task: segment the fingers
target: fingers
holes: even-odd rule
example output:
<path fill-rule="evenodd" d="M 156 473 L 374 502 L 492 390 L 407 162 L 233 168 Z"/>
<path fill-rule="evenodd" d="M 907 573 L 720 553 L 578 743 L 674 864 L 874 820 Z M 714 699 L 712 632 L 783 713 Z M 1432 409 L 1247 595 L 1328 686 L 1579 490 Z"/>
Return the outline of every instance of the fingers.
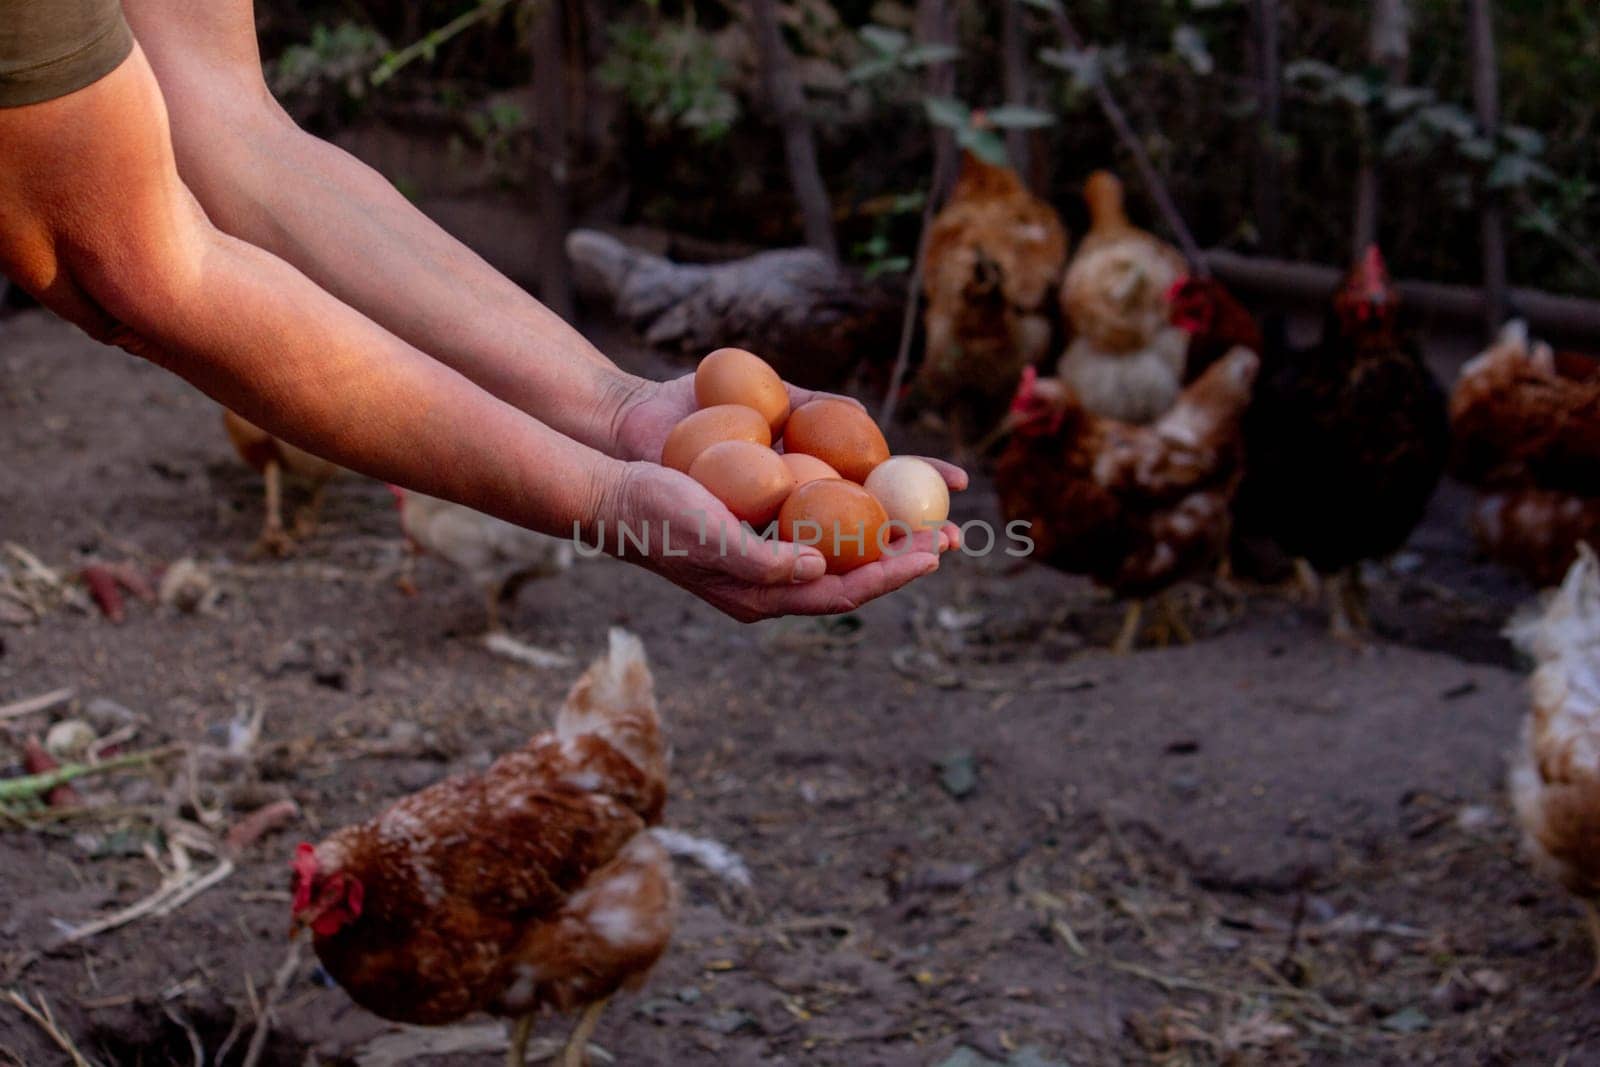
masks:
<path fill-rule="evenodd" d="M 826 569 L 825 559 L 816 548 L 788 542 L 764 540 L 739 524 L 730 514 L 724 521 L 710 520 L 704 544 L 695 545 L 692 555 L 696 564 L 718 572 L 734 581 L 765 587 L 813 582 L 822 577 Z"/>
<path fill-rule="evenodd" d="M 834 399 L 846 402 L 864 411 L 867 410 L 864 404 L 854 397 L 836 393 L 810 390 L 791 385 L 786 382 L 792 410 L 814 399 Z"/>
<path fill-rule="evenodd" d="M 915 551 L 881 560 L 843 575 L 830 575 L 811 582 L 786 588 L 771 587 L 753 592 L 745 601 L 750 618 L 767 618 L 782 615 L 834 615 L 852 611 L 938 569 L 938 555 L 929 552 Z M 745 612 L 734 611 L 735 617 L 744 617 Z"/>
<path fill-rule="evenodd" d="M 944 477 L 948 487 L 952 491 L 958 492 L 966 490 L 970 483 L 970 478 L 962 468 L 940 459 L 925 456 L 920 458 L 932 466 Z"/>

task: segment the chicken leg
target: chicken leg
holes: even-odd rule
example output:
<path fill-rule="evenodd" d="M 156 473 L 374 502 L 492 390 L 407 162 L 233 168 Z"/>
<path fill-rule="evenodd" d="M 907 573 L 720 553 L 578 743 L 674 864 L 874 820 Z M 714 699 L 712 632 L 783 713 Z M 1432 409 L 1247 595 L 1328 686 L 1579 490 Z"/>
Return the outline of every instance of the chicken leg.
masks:
<path fill-rule="evenodd" d="M 1594 950 L 1596 959 L 1593 969 L 1579 988 L 1586 991 L 1600 985 L 1600 909 L 1593 900 L 1583 900 L 1587 928 Z"/>
<path fill-rule="evenodd" d="M 536 1015 L 531 1012 L 518 1018 L 513 1026 L 507 1054 L 507 1067 L 525 1067 L 526 1059 L 526 1049 L 532 1030 Z"/>
<path fill-rule="evenodd" d="M 310 499 L 297 511 L 294 527 L 294 535 L 298 538 L 307 538 L 317 529 L 327 488 L 326 482 L 318 482 L 312 489 Z"/>
<path fill-rule="evenodd" d="M 1158 628 L 1158 643 L 1164 648 L 1174 640 L 1183 645 L 1190 645 L 1194 643 L 1194 636 L 1184 617 L 1181 609 L 1169 593 L 1164 592 L 1157 597 Z"/>
<path fill-rule="evenodd" d="M 1121 629 L 1110 650 L 1113 655 L 1124 656 L 1131 654 L 1135 649 L 1140 635 L 1145 606 L 1143 600 L 1134 600 L 1127 605 Z"/>
<path fill-rule="evenodd" d="M 265 512 L 262 531 L 250 555 L 255 558 L 266 556 L 282 557 L 288 554 L 293 542 L 285 530 L 282 518 L 282 466 L 275 461 L 268 461 L 262 470 L 265 487 Z"/>
<path fill-rule="evenodd" d="M 587 1059 L 587 1048 L 608 1001 L 604 999 L 588 1005 L 584 1010 L 562 1054 L 561 1067 L 586 1067 Z"/>

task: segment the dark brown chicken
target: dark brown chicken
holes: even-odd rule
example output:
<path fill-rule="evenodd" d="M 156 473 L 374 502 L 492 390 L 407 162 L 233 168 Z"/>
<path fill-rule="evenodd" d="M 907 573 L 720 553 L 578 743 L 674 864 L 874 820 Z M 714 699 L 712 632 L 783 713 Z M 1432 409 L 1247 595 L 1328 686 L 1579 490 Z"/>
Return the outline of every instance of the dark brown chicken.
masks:
<path fill-rule="evenodd" d="M 1012 438 L 994 471 L 1002 511 L 1008 522 L 1027 521 L 1036 559 L 1060 570 L 1086 575 L 1120 595 L 1135 598 L 1114 650 L 1127 653 L 1138 639 L 1143 598 L 1159 595 L 1178 581 L 1214 567 L 1229 539 L 1232 501 L 1243 473 L 1241 424 L 1260 362 L 1255 354 L 1240 347 L 1182 392 L 1169 413 L 1150 425 L 1136 427 L 1089 413 L 1070 386 L 1026 372 L 1009 420 Z"/>
<path fill-rule="evenodd" d="M 1289 555 L 1306 561 L 1329 581 L 1331 628 L 1342 639 L 1355 640 L 1367 624 L 1359 563 L 1389 556 L 1402 547 L 1421 518 L 1444 472 L 1449 452 L 1449 424 L 1444 394 L 1424 363 L 1419 348 L 1397 328 L 1398 298 L 1380 251 L 1374 245 L 1362 256 L 1333 296 L 1321 341 L 1310 349 L 1265 351 L 1261 378 L 1246 424 L 1247 474 L 1236 511 L 1241 535 L 1267 537 Z"/>

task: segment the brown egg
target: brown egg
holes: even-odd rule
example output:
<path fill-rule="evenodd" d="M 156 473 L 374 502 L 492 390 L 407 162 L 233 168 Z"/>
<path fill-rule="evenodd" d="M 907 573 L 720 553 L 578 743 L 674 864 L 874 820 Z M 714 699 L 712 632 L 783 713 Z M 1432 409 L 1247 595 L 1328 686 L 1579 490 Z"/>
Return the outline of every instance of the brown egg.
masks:
<path fill-rule="evenodd" d="M 840 399 L 820 398 L 802 405 L 791 414 L 785 428 L 783 440 L 786 451 L 807 454 L 828 463 L 844 478 L 859 483 L 880 463 L 889 457 L 889 450 L 882 433 L 870 417 L 859 407 Z"/>
<path fill-rule="evenodd" d="M 663 448 L 662 465 L 687 473 L 697 456 L 712 444 L 733 440 L 745 441 L 766 447 L 772 444 L 771 431 L 766 419 L 752 408 L 736 405 L 719 405 L 702 409 L 687 416 L 669 433 Z"/>
<path fill-rule="evenodd" d="M 772 433 L 776 435 L 789 414 L 790 406 L 787 390 L 779 375 L 764 361 L 750 352 L 735 348 L 723 348 L 709 354 L 698 365 L 695 376 L 695 390 L 697 405 L 702 408 L 726 404 L 739 404 L 760 412 L 766 419 Z"/>
<path fill-rule="evenodd" d="M 771 522 L 795 487 L 794 477 L 779 455 L 768 447 L 745 441 L 725 441 L 708 446 L 692 464 L 689 474 L 723 503 L 739 519 L 758 529 Z"/>
<path fill-rule="evenodd" d="M 812 456 L 796 452 L 784 453 L 781 458 L 794 477 L 797 485 L 821 479 L 840 479 L 839 473 L 828 464 Z"/>
<path fill-rule="evenodd" d="M 888 520 L 882 506 L 860 486 L 842 479 L 826 479 L 804 483 L 791 493 L 779 512 L 779 536 L 787 541 L 813 544 L 826 559 L 828 574 L 842 574 L 878 560 L 883 553 L 879 538 L 889 539 L 883 528 Z"/>

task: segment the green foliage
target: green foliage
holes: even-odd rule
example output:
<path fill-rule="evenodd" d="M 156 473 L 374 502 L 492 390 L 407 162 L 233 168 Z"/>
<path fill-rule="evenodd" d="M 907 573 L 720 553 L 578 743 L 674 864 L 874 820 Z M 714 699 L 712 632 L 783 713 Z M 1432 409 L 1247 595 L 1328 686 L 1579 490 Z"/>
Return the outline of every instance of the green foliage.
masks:
<path fill-rule="evenodd" d="M 621 91 L 632 107 L 650 126 L 660 130 L 679 128 L 691 131 L 702 141 L 714 141 L 725 137 L 740 114 L 738 100 L 728 87 L 729 70 L 708 37 L 692 25 L 625 23 L 610 29 L 612 50 L 598 72 L 603 84 Z"/>
<path fill-rule="evenodd" d="M 314 107 L 333 96 L 359 102 L 367 93 L 367 72 L 375 60 L 389 50 L 387 41 L 372 28 L 345 21 L 331 28 L 321 24 L 314 26 L 309 41 L 287 47 L 276 61 L 268 64 L 268 81 L 276 95 L 291 102 L 309 103 Z"/>
<path fill-rule="evenodd" d="M 872 232 L 867 238 L 851 246 L 851 258 L 862 267 L 866 280 L 873 280 L 887 274 L 902 274 L 910 270 L 912 265 L 911 257 L 898 251 L 891 232 L 896 222 L 903 217 L 920 213 L 926 205 L 926 194 L 921 192 L 897 194 L 890 198 L 887 208 L 876 216 Z"/>
<path fill-rule="evenodd" d="M 930 132 L 946 130 L 985 158 L 1000 159 L 1004 128 L 1032 127 L 1052 184 L 1040 192 L 1069 211 L 1085 171 L 1102 165 L 1127 172 L 1129 160 L 1091 98 L 1096 84 L 1109 84 L 1202 243 L 1250 248 L 1257 239 L 1254 154 L 1261 139 L 1247 0 L 1018 0 L 1025 49 L 1033 57 L 1029 102 L 1070 119 L 1044 129 L 1040 112 L 1002 109 L 1001 3 L 949 0 L 959 23 L 956 47 L 919 45 L 914 35 L 917 0 L 775 0 L 786 41 L 796 58 L 824 174 L 841 203 L 868 204 L 927 180 Z M 1479 274 L 1476 213 L 1490 195 L 1501 198 L 1514 221 L 1511 271 L 1517 283 L 1600 295 L 1594 250 L 1600 244 L 1600 8 L 1593 0 L 1497 0 L 1493 6 L 1499 50 L 1503 129 L 1490 138 L 1477 128 L 1462 0 L 1411 0 L 1411 54 L 1404 85 L 1394 83 L 1368 60 L 1371 5 L 1363 0 L 1298 0 L 1280 4 L 1286 67 L 1280 129 L 1271 135 L 1282 173 L 1283 255 L 1332 263 L 1347 255 L 1357 167 L 1368 162 L 1379 170 L 1381 234 L 1398 273 L 1463 283 Z M 714 238 L 774 244 L 797 239 L 771 123 L 739 122 L 741 106 L 757 107 L 765 95 L 740 0 L 568 0 L 571 69 L 598 55 L 601 73 L 586 99 L 602 114 L 617 100 L 643 122 L 597 132 L 575 122 L 573 160 L 600 179 L 575 192 L 598 199 L 618 192 L 609 175 L 631 175 L 627 214 L 636 219 L 658 204 L 662 223 Z M 271 82 L 298 116 L 329 128 L 356 115 L 376 94 L 358 75 L 386 55 L 419 59 L 413 74 L 383 86 L 388 107 L 456 117 L 463 144 L 502 162 L 490 172 L 514 180 L 532 166 L 528 118 L 484 101 L 517 97 L 529 79 L 528 40 L 499 8 L 526 13 L 534 0 L 425 0 L 405 5 L 355 0 L 261 0 L 258 9 Z M 841 235 L 860 261 L 883 272 L 899 268 L 914 221 L 864 212 L 841 220 Z M 1064 48 L 1054 17 L 1065 10 L 1089 46 Z M 955 85 L 929 100 L 929 73 L 949 70 Z M 1149 208 L 1135 182 L 1132 210 L 1149 222 Z M 447 32 L 464 21 L 476 27 L 452 39 Z M 384 40 L 415 43 L 390 54 Z"/>
<path fill-rule="evenodd" d="M 956 47 L 937 44 L 914 45 L 909 35 L 902 31 L 874 23 L 863 27 L 858 31 L 859 37 L 869 54 L 867 58 L 850 69 L 849 76 L 853 82 L 867 82 L 897 73 L 913 72 L 926 67 L 955 60 L 960 54 Z"/>
<path fill-rule="evenodd" d="M 1040 129 L 1054 124 L 1056 118 L 1048 112 L 1019 106 L 1004 106 L 985 111 L 976 111 L 960 100 L 951 98 L 928 98 L 923 101 L 927 118 L 936 126 L 952 131 L 959 147 L 992 164 L 1004 166 L 1008 162 L 1005 144 L 999 132 L 1009 129 Z"/>

